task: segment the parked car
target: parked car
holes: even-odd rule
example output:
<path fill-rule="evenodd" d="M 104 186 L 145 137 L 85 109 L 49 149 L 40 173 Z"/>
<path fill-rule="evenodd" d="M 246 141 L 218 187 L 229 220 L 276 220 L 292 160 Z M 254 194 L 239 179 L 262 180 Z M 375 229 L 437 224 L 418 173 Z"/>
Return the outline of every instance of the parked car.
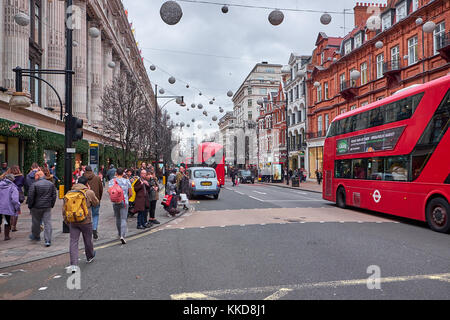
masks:
<path fill-rule="evenodd" d="M 250 170 L 239 170 L 238 173 L 238 178 L 241 184 L 242 183 L 250 183 L 254 184 L 255 180 L 255 178 L 252 174 Z"/>
<path fill-rule="evenodd" d="M 189 183 L 189 192 L 188 196 L 190 200 L 191 199 L 196 196 L 205 195 L 212 195 L 216 199 L 218 199 L 220 192 L 220 186 L 215 169 L 207 167 L 193 167 L 188 169 Z"/>

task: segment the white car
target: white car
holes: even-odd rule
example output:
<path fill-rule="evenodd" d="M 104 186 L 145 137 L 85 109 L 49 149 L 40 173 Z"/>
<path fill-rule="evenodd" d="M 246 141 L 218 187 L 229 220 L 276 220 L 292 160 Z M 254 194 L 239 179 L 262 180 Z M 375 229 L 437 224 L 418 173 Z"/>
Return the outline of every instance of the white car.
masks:
<path fill-rule="evenodd" d="M 190 200 L 191 199 L 196 196 L 203 195 L 212 195 L 216 199 L 218 199 L 220 191 L 220 186 L 215 169 L 207 167 L 193 167 L 188 169 L 189 183 L 189 192 L 188 196 Z"/>

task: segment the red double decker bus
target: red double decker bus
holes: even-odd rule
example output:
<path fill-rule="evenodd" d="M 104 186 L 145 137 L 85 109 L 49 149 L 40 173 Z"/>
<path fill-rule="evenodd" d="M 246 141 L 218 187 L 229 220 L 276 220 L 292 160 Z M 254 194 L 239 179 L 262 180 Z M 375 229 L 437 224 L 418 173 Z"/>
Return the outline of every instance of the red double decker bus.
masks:
<path fill-rule="evenodd" d="M 427 222 L 431 229 L 440 232 L 450 232 L 450 133 L 448 129 L 450 124 L 450 75 L 436 80 L 409 88 L 384 99 L 340 115 L 334 119 L 328 131 L 324 146 L 323 179 L 323 198 L 337 203 L 339 207 L 353 206 L 398 216 Z"/>
<path fill-rule="evenodd" d="M 205 142 L 198 145 L 197 157 L 194 162 L 196 166 L 206 166 L 211 167 L 215 169 L 220 187 L 225 186 L 225 161 L 223 145 L 211 142 Z"/>

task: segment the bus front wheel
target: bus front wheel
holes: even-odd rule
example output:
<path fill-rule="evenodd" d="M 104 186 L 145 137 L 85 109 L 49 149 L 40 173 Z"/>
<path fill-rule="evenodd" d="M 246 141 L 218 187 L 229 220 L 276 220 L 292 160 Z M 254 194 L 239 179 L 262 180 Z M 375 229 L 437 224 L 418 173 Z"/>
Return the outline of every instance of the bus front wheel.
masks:
<path fill-rule="evenodd" d="M 450 230 L 450 222 L 449 218 L 450 210 L 450 205 L 443 197 L 438 197 L 431 200 L 428 204 L 426 208 L 426 219 L 429 226 L 432 230 L 443 233 L 448 233 Z"/>
<path fill-rule="evenodd" d="M 336 203 L 339 208 L 341 208 L 345 209 L 346 207 L 346 195 L 345 190 L 343 187 L 339 187 L 337 191 L 336 198 Z"/>

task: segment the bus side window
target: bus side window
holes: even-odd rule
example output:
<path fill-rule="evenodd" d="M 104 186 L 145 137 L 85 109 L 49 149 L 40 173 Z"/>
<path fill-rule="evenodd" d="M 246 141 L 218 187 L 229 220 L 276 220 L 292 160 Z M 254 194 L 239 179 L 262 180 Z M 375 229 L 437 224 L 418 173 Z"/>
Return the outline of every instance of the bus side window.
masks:
<path fill-rule="evenodd" d="M 386 157 L 386 165 L 385 180 L 400 181 L 408 181 L 408 173 L 409 161 L 408 157 L 404 156 L 395 156 L 391 157 Z"/>
<path fill-rule="evenodd" d="M 335 165 L 335 178 L 351 179 L 351 160 L 349 159 L 347 160 L 336 160 Z"/>
<path fill-rule="evenodd" d="M 353 171 L 352 169 L 353 175 L 352 179 L 366 179 L 367 161 L 367 159 L 353 159 L 352 161 L 352 165 Z"/>

